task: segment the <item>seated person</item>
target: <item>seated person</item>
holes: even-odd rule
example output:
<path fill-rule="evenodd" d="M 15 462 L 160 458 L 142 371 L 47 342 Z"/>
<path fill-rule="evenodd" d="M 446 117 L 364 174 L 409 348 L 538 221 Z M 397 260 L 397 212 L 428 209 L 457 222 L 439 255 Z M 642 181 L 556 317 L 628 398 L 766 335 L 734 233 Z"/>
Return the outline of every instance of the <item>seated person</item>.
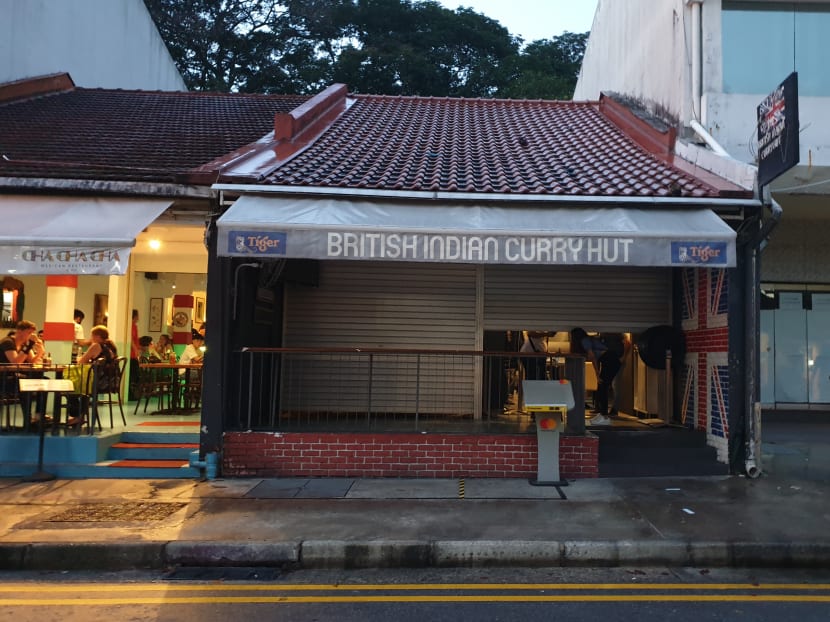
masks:
<path fill-rule="evenodd" d="M 139 338 L 139 346 L 140 346 L 138 359 L 140 363 L 157 363 L 161 362 L 161 358 L 158 355 L 153 346 L 153 340 L 151 336 L 146 335 Z"/>
<path fill-rule="evenodd" d="M 200 333 L 194 330 L 192 333 L 191 342 L 185 349 L 179 361 L 180 364 L 202 364 L 204 354 L 201 349 L 204 343 L 204 338 Z M 180 374 L 183 374 L 185 370 L 180 370 Z"/>
<path fill-rule="evenodd" d="M 109 338 L 109 332 L 107 327 L 103 325 L 98 325 L 92 328 L 90 336 L 91 343 L 86 352 L 82 355 L 78 361 L 79 364 L 88 364 L 97 361 L 103 360 L 107 362 L 113 362 L 117 357 L 117 349 L 114 343 Z"/>
<path fill-rule="evenodd" d="M 45 353 L 45 347 L 42 341 L 38 338 L 36 325 L 32 322 L 22 319 L 16 326 L 14 331 L 0 341 L 0 365 L 23 365 L 41 363 Z M 42 416 L 47 422 L 49 417 L 45 417 L 46 393 L 36 393 L 36 399 L 37 413 L 30 418 L 31 423 L 37 423 Z M 30 393 L 22 393 L 20 398 L 24 413 L 30 415 L 32 400 Z M 36 375 L 26 371 L 24 377 L 43 377 L 41 373 Z"/>
<path fill-rule="evenodd" d="M 158 338 L 155 349 L 157 355 L 162 362 L 168 362 L 174 365 L 177 361 L 177 357 L 175 352 L 173 349 L 170 337 L 166 334 L 161 334 Z"/>

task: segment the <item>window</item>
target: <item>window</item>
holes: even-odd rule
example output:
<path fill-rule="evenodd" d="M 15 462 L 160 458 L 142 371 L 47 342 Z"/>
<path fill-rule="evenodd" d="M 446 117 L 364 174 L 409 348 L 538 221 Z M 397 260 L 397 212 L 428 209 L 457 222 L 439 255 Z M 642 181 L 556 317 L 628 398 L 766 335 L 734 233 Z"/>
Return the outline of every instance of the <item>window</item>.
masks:
<path fill-rule="evenodd" d="M 723 71 L 723 92 L 764 95 L 770 92 L 788 75 L 794 70 L 799 72 L 799 95 L 830 97 L 830 73 L 826 69 L 830 64 L 830 48 L 825 40 L 830 29 L 830 2 L 825 4 L 782 2 L 745 2 L 724 0 L 722 15 Z"/>

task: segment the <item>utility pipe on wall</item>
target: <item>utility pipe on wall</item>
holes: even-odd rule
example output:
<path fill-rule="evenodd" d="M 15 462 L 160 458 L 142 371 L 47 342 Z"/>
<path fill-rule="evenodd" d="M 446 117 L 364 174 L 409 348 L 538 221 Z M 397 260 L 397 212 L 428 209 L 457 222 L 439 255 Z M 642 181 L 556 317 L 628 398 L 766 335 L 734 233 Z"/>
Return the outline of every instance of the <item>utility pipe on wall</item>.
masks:
<path fill-rule="evenodd" d="M 687 4 L 691 9 L 691 88 L 692 110 L 692 121 L 701 121 L 702 95 L 702 50 L 701 7 L 703 0 L 687 0 Z"/>

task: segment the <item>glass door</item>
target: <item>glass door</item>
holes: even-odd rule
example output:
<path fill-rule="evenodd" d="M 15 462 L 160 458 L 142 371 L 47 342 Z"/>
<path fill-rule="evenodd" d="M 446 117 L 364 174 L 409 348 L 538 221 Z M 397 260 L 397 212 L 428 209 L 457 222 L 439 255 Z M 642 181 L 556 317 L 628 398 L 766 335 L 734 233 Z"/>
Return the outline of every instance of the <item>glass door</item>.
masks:
<path fill-rule="evenodd" d="M 806 403 L 808 399 L 807 325 L 807 318 L 803 303 L 803 296 L 801 292 L 779 292 L 779 307 L 775 312 L 774 333 L 775 355 L 775 401 L 779 403 Z"/>

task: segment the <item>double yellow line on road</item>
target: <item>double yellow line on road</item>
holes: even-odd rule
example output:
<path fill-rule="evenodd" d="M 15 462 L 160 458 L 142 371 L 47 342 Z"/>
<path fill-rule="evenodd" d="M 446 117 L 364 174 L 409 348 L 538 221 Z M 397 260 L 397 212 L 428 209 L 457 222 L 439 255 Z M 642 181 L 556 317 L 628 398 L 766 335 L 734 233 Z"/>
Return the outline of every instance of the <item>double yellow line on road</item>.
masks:
<path fill-rule="evenodd" d="M 16 583 L 0 585 L 0 608 L 14 606 L 105 606 L 135 604 L 327 603 L 450 602 L 691 602 L 754 602 L 811 603 L 830 602 L 830 584 L 672 584 L 666 583 L 644 584 L 415 584 L 354 584 L 340 585 L 318 584 L 173 584 L 169 583 L 117 584 Z M 127 591 L 132 595 L 115 597 L 89 597 L 90 593 L 100 594 Z M 136 592 L 159 592 L 155 595 L 131 596 Z M 29 597 L 37 592 L 38 598 Z"/>

